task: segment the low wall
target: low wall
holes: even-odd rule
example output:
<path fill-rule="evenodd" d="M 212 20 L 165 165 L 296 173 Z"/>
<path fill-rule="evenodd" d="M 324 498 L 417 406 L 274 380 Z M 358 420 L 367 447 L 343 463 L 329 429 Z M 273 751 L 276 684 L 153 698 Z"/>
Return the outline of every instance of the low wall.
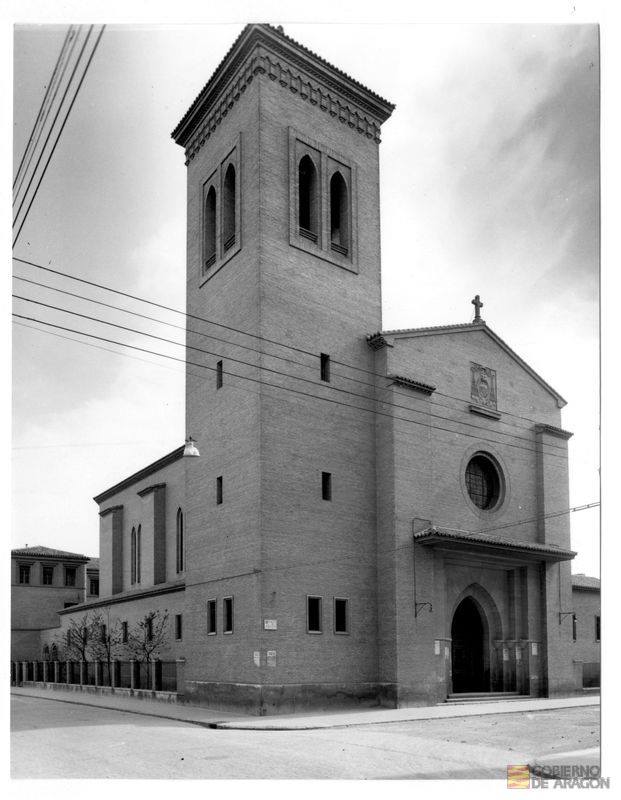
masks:
<path fill-rule="evenodd" d="M 174 703 L 178 702 L 178 694 L 175 692 L 147 690 L 141 689 L 131 689 L 118 687 L 100 686 L 32 681 L 22 681 L 19 685 L 23 687 L 88 694 L 100 696 L 110 695 L 108 696 L 134 697 L 140 699 Z"/>

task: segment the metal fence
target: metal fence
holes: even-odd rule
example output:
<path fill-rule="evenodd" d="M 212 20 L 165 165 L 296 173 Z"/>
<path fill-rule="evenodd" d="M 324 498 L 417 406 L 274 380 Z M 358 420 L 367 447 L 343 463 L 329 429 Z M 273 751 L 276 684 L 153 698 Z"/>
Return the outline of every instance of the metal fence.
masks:
<path fill-rule="evenodd" d="M 175 692 L 177 691 L 177 666 L 176 662 L 161 662 L 161 690 Z"/>
<path fill-rule="evenodd" d="M 130 688 L 149 691 L 154 689 L 160 691 L 177 692 L 177 661 L 136 662 L 126 661 L 102 662 L 63 661 L 35 661 L 11 663 L 11 682 L 42 682 L 45 678 L 44 668 L 47 664 L 47 681 L 76 685 L 84 685 L 108 687 Z"/>

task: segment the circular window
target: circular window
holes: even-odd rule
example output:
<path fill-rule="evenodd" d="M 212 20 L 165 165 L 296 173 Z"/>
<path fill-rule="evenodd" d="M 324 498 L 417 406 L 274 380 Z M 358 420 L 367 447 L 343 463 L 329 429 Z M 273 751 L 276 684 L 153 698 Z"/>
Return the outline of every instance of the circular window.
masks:
<path fill-rule="evenodd" d="M 498 504 L 501 493 L 502 482 L 500 472 L 494 461 L 489 457 L 478 452 L 470 460 L 466 468 L 465 478 L 468 494 L 473 503 L 482 510 L 491 510 Z"/>

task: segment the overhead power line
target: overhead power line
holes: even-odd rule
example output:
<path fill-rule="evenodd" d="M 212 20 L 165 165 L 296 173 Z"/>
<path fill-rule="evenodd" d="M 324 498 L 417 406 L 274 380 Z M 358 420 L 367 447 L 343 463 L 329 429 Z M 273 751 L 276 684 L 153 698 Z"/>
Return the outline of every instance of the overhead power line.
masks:
<path fill-rule="evenodd" d="M 26 265 L 100 289 L 164 310 L 180 315 L 187 319 L 197 320 L 220 328 L 317 359 L 318 353 L 281 342 L 194 314 L 105 285 L 28 260 L 13 256 L 13 260 Z M 387 375 L 332 358 L 330 362 L 355 371 L 364 373 L 376 378 L 387 379 Z M 500 409 L 503 415 L 535 424 L 541 421 L 516 414 L 505 409 Z M 462 403 L 467 401 L 462 398 L 438 391 L 436 395 Z M 346 376 L 341 373 L 334 373 L 343 379 L 374 387 L 375 383 L 369 383 Z M 253 350 L 273 358 L 284 358 L 275 354 L 262 351 Z M 254 349 L 240 343 L 230 343 L 234 346 L 249 349 Z M 211 338 L 217 338 L 201 331 L 199 335 Z M 395 391 L 395 393 L 410 398 L 410 394 Z M 128 313 L 138 313 L 122 309 Z M 103 304 L 103 301 L 90 301 Z M 55 291 L 67 291 L 54 288 Z M 302 366 L 309 366 L 294 361 Z"/>
<path fill-rule="evenodd" d="M 44 283 L 15 275 L 13 279 L 32 285 L 110 309 L 189 333 L 193 333 L 205 339 L 212 339 L 225 345 L 246 350 L 271 359 L 275 359 L 310 370 L 316 371 L 318 365 L 305 363 L 289 357 L 266 352 L 265 350 L 236 342 L 191 328 L 186 325 L 180 325 L 129 309 Z M 437 415 L 429 411 L 429 407 L 448 409 L 453 412 L 462 410 L 450 405 L 427 398 L 421 399 L 411 392 L 407 393 L 393 389 L 391 393 L 395 396 L 404 397 L 410 402 L 424 403 L 424 409 L 412 409 L 408 406 L 408 410 L 443 419 L 451 419 L 445 415 Z M 333 370 L 331 375 L 346 381 L 372 388 L 374 392 L 380 389 L 386 389 L 392 386 L 390 382 L 382 386 L 347 376 Z M 461 424 L 488 434 L 489 428 L 470 422 L 461 421 Z M 525 427 L 506 420 L 499 424 L 521 431 L 529 430 Z M 532 437 L 523 437 L 503 431 L 496 431 L 502 436 L 512 436 L 532 444 Z M 331 387 L 338 391 L 346 391 L 339 388 L 332 383 Z M 564 451 L 564 446 L 548 445 Z M 389 401 L 382 401 L 389 405 L 397 405 Z M 233 357 L 217 354 L 235 361 Z M 325 384 L 312 381 L 319 386 L 325 386 Z M 314 360 L 319 359 L 315 353 Z M 390 380 L 387 375 L 384 380 Z"/>
<path fill-rule="evenodd" d="M 376 400 L 386 406 L 444 421 L 482 431 L 488 438 L 490 430 L 476 424 L 433 413 L 427 410 L 421 410 L 362 394 L 338 387 L 332 383 L 328 384 L 319 382 L 315 380 L 282 372 L 278 370 L 225 355 L 221 352 L 216 352 L 153 334 L 89 315 L 23 296 L 13 294 L 13 298 L 26 302 L 31 303 L 60 312 L 136 334 L 219 358 L 224 358 L 235 363 L 253 368 L 259 367 L 262 371 L 310 384 L 321 389 L 336 391 L 350 396 L 365 400 Z M 498 430 L 492 432 L 496 435 L 503 436 L 525 442 L 532 447 L 532 439 L 520 436 L 513 433 Z M 552 444 L 548 447 L 564 451 L 563 447 Z M 503 443 L 493 439 L 497 443 Z"/>
<path fill-rule="evenodd" d="M 106 26 L 102 25 L 89 56 L 57 135 L 55 139 L 40 176 L 27 204 L 25 211 L 13 239 L 13 248 L 16 243 L 27 218 L 40 186 L 64 129 L 74 104 L 85 78 Z M 66 96 L 75 74 L 94 26 L 91 25 L 83 44 L 66 89 L 53 121 L 51 128 L 47 136 L 22 200 L 14 217 L 13 226 L 15 228 L 22 208 L 28 197 L 30 187 L 34 178 L 61 110 Z"/>
<path fill-rule="evenodd" d="M 355 405 L 346 402 L 281 385 L 226 370 L 226 374 L 232 377 L 269 387 L 282 390 L 301 396 L 320 400 L 333 404 L 363 411 L 431 429 L 440 430 L 451 434 L 474 439 L 480 442 L 480 437 L 456 430 L 383 412 L 373 408 L 368 408 Z M 58 330 L 62 330 L 131 349 L 147 353 L 215 372 L 216 368 L 184 358 L 180 358 L 134 345 L 129 344 L 91 333 L 48 322 L 41 319 L 13 313 L 15 318 L 38 323 Z M 488 436 L 488 441 L 502 446 L 511 447 L 534 453 L 538 452 L 535 448 L 527 447 L 509 442 L 499 441 Z M 112 323 L 104 323 L 132 332 L 180 345 L 179 343 Z M 549 455 L 566 460 L 566 456 L 550 452 Z M 364 397 L 375 406 L 376 398 Z M 248 364 L 251 368 L 263 370 L 259 365 Z M 78 316 L 86 316 L 74 312 Z M 293 376 L 283 375 L 288 378 Z"/>
<path fill-rule="evenodd" d="M 64 57 L 73 51 L 77 38 L 73 30 L 74 25 L 70 25 L 67 31 L 50 80 L 47 86 L 29 138 L 13 182 L 13 189 L 15 190 L 14 205 L 23 184 L 24 177 L 27 173 L 32 159 L 32 155 L 36 150 L 41 135 L 65 73 L 69 59 Z M 24 168 L 25 160 L 29 155 L 28 162 Z M 68 47 L 71 41 L 72 47 Z M 16 190 L 18 180 L 19 184 Z M 64 61 L 64 65 L 60 68 Z"/>

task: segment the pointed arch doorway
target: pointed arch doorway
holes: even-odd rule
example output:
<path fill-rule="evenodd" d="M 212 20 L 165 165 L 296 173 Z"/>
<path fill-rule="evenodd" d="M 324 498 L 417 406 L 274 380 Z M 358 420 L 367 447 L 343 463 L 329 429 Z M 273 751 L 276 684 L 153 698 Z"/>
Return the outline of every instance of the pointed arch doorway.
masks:
<path fill-rule="evenodd" d="M 455 609 L 451 627 L 452 651 L 452 693 L 485 692 L 490 691 L 490 674 L 489 657 L 490 653 L 489 628 L 482 609 L 472 597 L 465 597 Z"/>

